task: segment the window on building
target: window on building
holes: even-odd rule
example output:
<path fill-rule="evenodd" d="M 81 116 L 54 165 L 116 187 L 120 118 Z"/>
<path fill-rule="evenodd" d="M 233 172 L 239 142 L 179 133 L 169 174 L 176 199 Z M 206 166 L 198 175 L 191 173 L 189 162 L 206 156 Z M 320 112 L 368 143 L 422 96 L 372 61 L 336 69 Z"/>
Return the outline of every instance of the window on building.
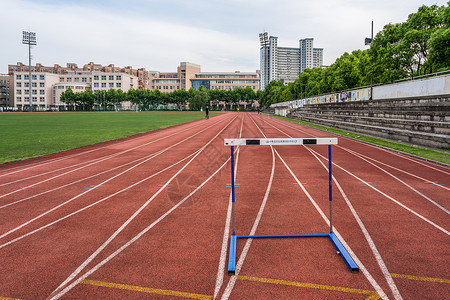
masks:
<path fill-rule="evenodd" d="M 116 82 L 116 87 L 119 88 L 121 88 L 121 84 L 119 81 L 117 84 Z"/>
<path fill-rule="evenodd" d="M 114 88 L 114 83 L 109 83 L 109 87 L 112 88 Z"/>
<path fill-rule="evenodd" d="M 21 80 L 22 78 L 22 76 L 20 75 L 16 75 L 16 80 Z"/>
<path fill-rule="evenodd" d="M 97 82 L 95 82 L 94 85 L 94 87 L 98 88 L 99 87 L 99 83 Z"/>
<path fill-rule="evenodd" d="M 29 75 L 27 74 L 25 75 L 24 76 L 24 80 L 29 80 Z"/>
<path fill-rule="evenodd" d="M 24 90 L 24 94 L 28 95 L 29 94 L 29 90 Z"/>
<path fill-rule="evenodd" d="M 35 95 L 37 94 L 37 90 L 32 90 L 32 94 Z"/>
<path fill-rule="evenodd" d="M 18 90 L 17 89 L 16 94 L 21 95 L 22 94 L 22 90 Z"/>
<path fill-rule="evenodd" d="M 68 77 L 66 81 L 68 82 L 72 82 L 72 78 L 70 77 Z"/>
<path fill-rule="evenodd" d="M 102 75 L 101 78 L 102 80 L 106 80 L 106 75 Z"/>
<path fill-rule="evenodd" d="M 101 87 L 106 87 L 106 83 L 101 83 Z"/>
<path fill-rule="evenodd" d="M 45 90 L 40 90 L 40 95 L 45 95 Z"/>
<path fill-rule="evenodd" d="M 32 97 L 32 102 L 37 102 L 37 97 Z"/>
<path fill-rule="evenodd" d="M 94 75 L 94 80 L 99 80 L 99 76 L 98 75 Z"/>
<path fill-rule="evenodd" d="M 32 80 L 37 80 L 37 75 L 32 75 Z"/>
<path fill-rule="evenodd" d="M 87 78 L 83 77 L 82 80 L 82 82 L 87 82 Z"/>
<path fill-rule="evenodd" d="M 17 102 L 21 102 L 22 101 L 22 97 L 18 97 L 16 98 Z"/>
<path fill-rule="evenodd" d="M 66 87 L 62 86 L 58 86 L 58 89 L 64 89 Z"/>
<path fill-rule="evenodd" d="M 74 82 L 79 82 L 79 78 L 77 77 L 75 77 L 74 80 Z"/>
<path fill-rule="evenodd" d="M 40 97 L 40 102 L 45 102 L 45 97 Z"/>
<path fill-rule="evenodd" d="M 25 96 L 24 101 L 28 102 L 29 101 L 29 97 L 26 97 Z"/>
<path fill-rule="evenodd" d="M 32 82 L 32 87 L 37 87 L 37 83 L 36 82 Z"/>
<path fill-rule="evenodd" d="M 45 83 L 44 82 L 40 82 L 40 87 L 45 87 Z"/>
<path fill-rule="evenodd" d="M 60 78 L 60 82 L 64 82 L 64 78 Z"/>
<path fill-rule="evenodd" d="M 44 75 L 40 75 L 40 80 L 44 80 L 45 78 L 45 76 Z"/>
<path fill-rule="evenodd" d="M 117 75 L 116 78 L 116 80 L 121 80 L 121 76 L 119 75 Z"/>
<path fill-rule="evenodd" d="M 114 76 L 113 75 L 109 75 L 109 80 L 114 80 Z"/>
<path fill-rule="evenodd" d="M 21 82 L 17 82 L 16 85 L 16 87 L 22 87 L 22 83 Z"/>

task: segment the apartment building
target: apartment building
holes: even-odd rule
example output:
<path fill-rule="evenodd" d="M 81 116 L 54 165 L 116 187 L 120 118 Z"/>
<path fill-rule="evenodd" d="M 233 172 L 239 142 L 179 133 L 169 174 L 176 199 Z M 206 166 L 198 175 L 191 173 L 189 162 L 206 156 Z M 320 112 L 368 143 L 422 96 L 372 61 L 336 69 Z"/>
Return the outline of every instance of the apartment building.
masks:
<path fill-rule="evenodd" d="M 31 66 L 31 72 L 46 72 L 55 74 L 59 74 L 63 75 L 75 72 L 92 72 L 115 73 L 124 73 L 138 78 L 134 84 L 136 89 L 148 89 L 149 87 L 151 73 L 144 68 L 134 69 L 130 66 L 128 66 L 123 68 L 117 67 L 113 64 L 105 66 L 91 62 L 85 65 L 81 68 L 74 63 L 67 63 L 66 67 L 62 67 L 56 63 L 53 67 L 48 66 L 44 66 L 39 63 L 36 64 L 36 66 Z M 16 72 L 28 72 L 29 67 L 20 62 L 15 65 L 8 65 L 8 70 L 10 76 Z"/>
<path fill-rule="evenodd" d="M 42 72 L 34 72 L 31 76 L 31 88 L 30 85 L 30 81 L 29 72 L 14 72 L 13 78 L 14 80 L 13 87 L 14 85 L 14 106 L 22 110 L 28 110 L 30 106 L 30 100 L 34 109 L 41 110 L 47 109 L 54 106 L 53 93 L 53 86 L 59 82 L 59 75 L 57 74 Z"/>
<path fill-rule="evenodd" d="M 14 106 L 13 95 L 14 97 L 14 81 L 12 76 L 10 75 L 4 75 L 0 74 L 0 112 L 4 109 L 9 108 Z"/>
<path fill-rule="evenodd" d="M 201 85 L 209 89 L 231 90 L 238 87 L 245 88 L 249 86 L 256 92 L 259 88 L 259 75 L 257 72 L 253 73 L 248 73 L 238 71 L 234 72 L 204 72 L 197 74 L 195 74 L 195 78 L 191 79 L 193 89 L 198 89 Z"/>
<path fill-rule="evenodd" d="M 260 57 L 261 79 L 260 87 L 263 89 L 273 80 L 279 80 L 286 84 L 295 81 L 304 70 L 309 68 L 320 67 L 323 65 L 323 48 L 313 48 L 313 38 L 299 39 L 299 48 L 278 47 L 278 37 L 270 36 L 270 38 L 266 32 L 260 34 Z"/>

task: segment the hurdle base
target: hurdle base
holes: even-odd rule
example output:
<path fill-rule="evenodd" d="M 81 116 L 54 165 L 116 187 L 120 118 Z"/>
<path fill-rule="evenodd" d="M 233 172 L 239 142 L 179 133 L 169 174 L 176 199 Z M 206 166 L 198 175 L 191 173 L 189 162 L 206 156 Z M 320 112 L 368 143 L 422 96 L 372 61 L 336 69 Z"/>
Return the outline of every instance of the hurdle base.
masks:
<path fill-rule="evenodd" d="M 234 234 L 232 234 L 230 240 L 230 250 L 229 254 L 228 271 L 228 275 L 230 276 L 235 275 L 236 256 L 236 250 L 237 236 Z"/>
<path fill-rule="evenodd" d="M 329 237 L 336 249 L 339 253 L 349 268 L 352 273 L 359 273 L 359 268 L 340 241 L 333 233 L 329 234 L 307 234 L 285 235 L 246 235 L 236 236 L 234 233 L 230 238 L 230 249 L 228 265 L 228 275 L 230 276 L 235 275 L 236 261 L 236 253 L 237 239 L 258 238 L 294 238 L 317 237 Z"/>

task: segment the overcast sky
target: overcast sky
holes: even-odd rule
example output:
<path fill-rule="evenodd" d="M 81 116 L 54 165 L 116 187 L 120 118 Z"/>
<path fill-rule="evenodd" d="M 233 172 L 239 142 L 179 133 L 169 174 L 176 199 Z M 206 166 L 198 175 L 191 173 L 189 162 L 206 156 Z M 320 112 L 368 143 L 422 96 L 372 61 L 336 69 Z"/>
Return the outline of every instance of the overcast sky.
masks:
<path fill-rule="evenodd" d="M 374 20 L 374 35 L 386 24 L 403 22 L 422 5 L 446 5 L 447 0 L 229 0 L 109 0 L 37 0 L 33 1 L 19 0 L 0 0 L 0 73 L 7 73 L 7 65 L 22 62 L 28 65 L 28 47 L 22 44 L 22 30 L 30 30 L 37 33 L 37 46 L 32 48 L 33 66 L 36 62 L 46 65 L 58 64 L 64 67 L 69 61 L 81 66 L 91 61 L 105 65 L 112 63 L 119 67 L 130 66 L 165 72 L 175 72 L 180 62 L 186 61 L 200 64 L 203 72 L 226 71 L 246 71 L 253 72 L 259 68 L 259 33 L 265 31 L 278 38 L 278 47 L 298 47 L 298 40 L 309 37 L 314 38 L 314 48 L 324 48 L 324 65 L 331 65 L 342 53 L 364 48 L 364 37 L 370 37 L 370 23 Z"/>

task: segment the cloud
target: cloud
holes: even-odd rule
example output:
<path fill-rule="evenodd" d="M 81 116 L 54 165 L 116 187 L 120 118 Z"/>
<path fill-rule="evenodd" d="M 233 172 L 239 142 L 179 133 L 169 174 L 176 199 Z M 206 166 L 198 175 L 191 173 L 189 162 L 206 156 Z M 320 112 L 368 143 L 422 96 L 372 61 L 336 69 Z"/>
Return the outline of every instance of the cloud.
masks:
<path fill-rule="evenodd" d="M 39 62 L 45 65 L 61 64 L 72 62 L 82 65 L 91 61 L 105 65 L 112 63 L 118 66 L 144 67 L 153 70 L 175 72 L 181 60 L 200 64 L 203 71 L 253 71 L 259 68 L 259 45 L 258 32 L 268 31 L 270 35 L 279 36 L 278 45 L 282 47 L 298 47 L 298 39 L 314 37 L 314 46 L 324 48 L 324 64 L 332 64 L 342 53 L 364 48 L 364 38 L 370 36 L 370 21 L 374 21 L 376 34 L 385 24 L 403 22 L 422 5 L 445 5 L 447 0 L 326 0 L 308 1 L 286 0 L 230 0 L 226 1 L 202 0 L 181 1 L 177 0 L 90 1 L 86 0 L 37 0 L 33 1 L 19 0 L 12 1 L 0 0 L 3 14 L 0 20 L 0 28 L 7 28 L 0 32 L 2 47 L 0 59 L 0 73 L 7 73 L 7 65 L 19 61 L 28 62 L 28 52 L 26 46 L 21 44 L 21 31 L 29 28 L 37 33 L 38 45 L 33 49 L 34 63 Z"/>

